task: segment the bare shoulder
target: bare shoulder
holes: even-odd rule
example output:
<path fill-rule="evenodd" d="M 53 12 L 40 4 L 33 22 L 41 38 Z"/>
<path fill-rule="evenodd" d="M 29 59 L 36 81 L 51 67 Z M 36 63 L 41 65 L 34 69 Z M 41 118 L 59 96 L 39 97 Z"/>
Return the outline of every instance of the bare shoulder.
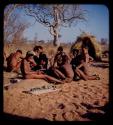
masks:
<path fill-rule="evenodd" d="M 28 63 L 26 59 L 24 59 L 23 62 L 26 66 Z"/>
<path fill-rule="evenodd" d="M 54 59 L 57 60 L 59 55 L 60 54 L 56 53 Z"/>
<path fill-rule="evenodd" d="M 15 55 L 12 55 L 12 60 L 16 60 L 16 59 Z"/>

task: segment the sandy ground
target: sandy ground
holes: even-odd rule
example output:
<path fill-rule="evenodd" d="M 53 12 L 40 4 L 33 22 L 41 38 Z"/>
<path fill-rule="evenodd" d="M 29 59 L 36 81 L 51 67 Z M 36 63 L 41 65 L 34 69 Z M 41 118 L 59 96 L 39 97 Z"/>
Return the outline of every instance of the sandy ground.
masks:
<path fill-rule="evenodd" d="M 39 95 L 36 95 L 28 94 L 21 92 L 31 88 L 45 85 L 50 84 L 43 80 L 35 79 L 26 80 L 22 80 L 18 83 L 13 85 L 7 90 L 3 89 L 4 103 L 3 101 L 4 107 L 3 109 L 5 113 L 8 113 L 14 115 L 26 117 L 34 119 L 46 119 L 50 121 L 86 121 L 95 120 L 90 118 L 89 119 L 88 114 L 91 113 L 102 114 L 103 116 L 106 112 L 102 110 L 101 107 L 106 105 L 107 102 L 109 102 L 109 68 L 103 67 L 104 63 L 102 66 L 102 63 L 100 67 L 100 65 L 96 67 L 92 66 L 91 69 L 91 73 L 95 74 L 99 74 L 99 75 L 101 79 L 100 80 L 96 80 L 84 81 L 85 80 L 74 81 L 70 83 L 60 84 L 62 85 L 57 85 L 57 88 L 61 88 L 61 90 L 59 91 L 47 93 Z M 9 83 L 10 79 L 11 78 L 15 76 L 15 74 L 13 73 L 8 73 L 4 72 L 4 85 Z"/>

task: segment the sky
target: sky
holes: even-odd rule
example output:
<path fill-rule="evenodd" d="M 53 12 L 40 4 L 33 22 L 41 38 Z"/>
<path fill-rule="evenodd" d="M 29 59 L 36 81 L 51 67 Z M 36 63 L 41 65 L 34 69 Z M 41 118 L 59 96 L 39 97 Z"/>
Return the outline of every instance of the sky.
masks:
<path fill-rule="evenodd" d="M 87 16 L 86 14 L 87 20 L 86 22 L 78 22 L 76 26 L 66 28 L 62 27 L 60 31 L 61 35 L 60 42 L 72 42 L 76 40 L 77 36 L 79 36 L 81 33 L 83 31 L 91 33 L 91 34 L 96 36 L 97 40 L 100 41 L 102 37 L 103 38 L 107 38 L 109 42 L 109 12 L 108 8 L 104 5 L 98 5 L 87 4 L 83 5 L 80 5 L 82 9 L 87 10 Z M 19 11 L 25 19 L 31 23 L 30 27 L 25 30 L 23 36 L 27 38 L 29 40 L 33 40 L 36 35 L 38 40 L 43 40 L 47 41 L 48 40 L 52 40 L 53 38 L 50 34 L 47 27 L 45 27 L 41 24 L 37 22 L 35 22 L 34 18 L 29 16 L 26 16 L 24 12 L 23 11 Z"/>

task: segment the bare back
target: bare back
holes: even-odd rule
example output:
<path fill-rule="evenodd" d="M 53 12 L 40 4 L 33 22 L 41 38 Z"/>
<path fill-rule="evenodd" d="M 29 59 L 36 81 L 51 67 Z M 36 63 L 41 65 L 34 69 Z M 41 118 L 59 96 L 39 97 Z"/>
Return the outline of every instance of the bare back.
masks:
<path fill-rule="evenodd" d="M 64 69 L 66 76 L 66 77 L 71 78 L 75 77 L 74 76 L 74 73 L 72 67 L 69 63 L 67 63 L 62 66 Z"/>
<path fill-rule="evenodd" d="M 30 63 L 26 61 L 28 60 L 24 59 L 23 59 L 21 63 L 21 71 L 23 76 L 25 77 L 27 74 L 27 72 L 31 72 Z"/>
<path fill-rule="evenodd" d="M 18 70 L 20 66 L 20 62 L 19 58 L 16 57 L 15 53 L 14 53 L 10 54 L 10 55 L 7 59 L 7 69 L 10 71 L 18 71 Z"/>

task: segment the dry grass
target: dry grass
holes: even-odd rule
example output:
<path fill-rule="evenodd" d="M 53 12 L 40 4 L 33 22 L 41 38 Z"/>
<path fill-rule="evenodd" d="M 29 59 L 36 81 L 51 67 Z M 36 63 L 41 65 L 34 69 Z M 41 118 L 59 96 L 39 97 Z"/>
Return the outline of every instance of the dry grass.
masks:
<path fill-rule="evenodd" d="M 48 43 L 37 44 L 33 45 L 35 44 L 28 43 L 24 43 L 10 44 L 6 43 L 8 44 L 4 44 L 4 52 L 6 53 L 6 57 L 7 56 L 11 53 L 16 51 L 17 49 L 21 49 L 23 53 L 23 56 L 25 56 L 26 52 L 30 50 L 33 50 L 33 47 L 36 45 L 40 45 L 43 47 L 44 51 L 49 57 L 54 56 L 57 50 L 57 47 L 54 47 L 52 44 Z M 64 51 L 68 54 L 69 54 L 71 46 L 71 43 L 70 45 L 68 44 L 63 44 L 65 43 L 61 44 L 62 47 L 63 45 Z"/>

